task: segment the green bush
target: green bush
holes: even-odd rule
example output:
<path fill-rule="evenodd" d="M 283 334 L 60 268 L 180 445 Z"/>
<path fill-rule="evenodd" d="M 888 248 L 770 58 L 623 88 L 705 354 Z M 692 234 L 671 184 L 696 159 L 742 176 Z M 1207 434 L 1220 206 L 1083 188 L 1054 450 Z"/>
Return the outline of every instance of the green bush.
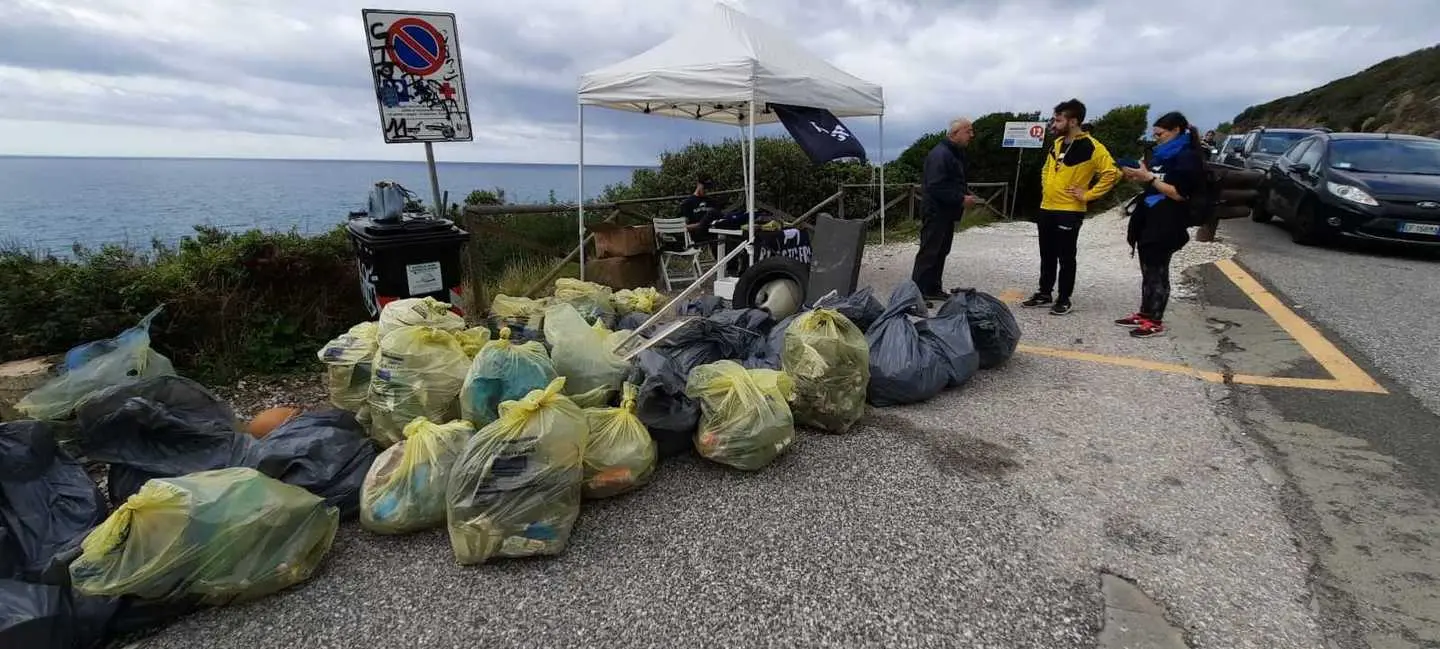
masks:
<path fill-rule="evenodd" d="M 835 193 L 842 184 L 870 184 L 874 167 L 861 163 L 840 163 L 814 164 L 797 144 L 788 137 L 757 137 L 755 150 L 756 170 L 755 197 L 796 218 Z M 630 182 L 606 187 L 603 200 L 610 201 L 637 198 L 689 194 L 694 190 L 697 177 L 703 174 L 712 177 L 720 189 L 743 189 L 745 185 L 742 169 L 741 142 L 736 139 L 727 139 L 719 143 L 694 142 L 679 151 L 662 153 L 658 169 L 636 169 Z M 878 208 L 868 196 L 871 192 L 853 191 L 855 203 L 847 203 L 846 209 L 866 214 Z M 731 208 L 744 208 L 743 193 L 727 196 Z M 672 214 L 676 205 L 670 204 L 661 208 Z"/>
<path fill-rule="evenodd" d="M 221 380 L 247 373 L 273 372 L 310 365 L 316 351 L 325 341 L 367 316 L 360 296 L 354 260 L 342 227 L 314 238 L 291 233 L 229 233 L 208 227 L 196 227 L 196 234 L 173 246 L 157 245 L 147 253 L 118 246 L 76 249 L 71 260 L 19 250 L 0 251 L 0 361 L 61 352 L 79 343 L 115 336 L 161 303 L 167 307 L 152 329 L 156 347 L 191 376 Z"/>

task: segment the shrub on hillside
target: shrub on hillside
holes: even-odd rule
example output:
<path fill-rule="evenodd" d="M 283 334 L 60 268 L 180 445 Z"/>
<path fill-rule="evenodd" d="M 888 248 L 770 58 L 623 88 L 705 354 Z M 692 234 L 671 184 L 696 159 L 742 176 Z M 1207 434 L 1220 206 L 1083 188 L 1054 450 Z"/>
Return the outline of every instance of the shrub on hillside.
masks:
<path fill-rule="evenodd" d="M 173 246 L 156 245 L 149 253 L 114 245 L 94 249 L 76 248 L 74 259 L 65 259 L 19 250 L 0 251 L 0 361 L 62 352 L 79 343 L 115 336 L 160 303 L 167 307 L 151 330 L 158 350 L 171 357 L 182 371 L 194 376 L 221 379 L 252 372 L 270 372 L 309 365 L 317 348 L 337 333 L 367 317 L 360 294 L 353 256 L 342 227 L 313 238 L 296 233 L 226 232 L 198 225 L 196 234 Z"/>
<path fill-rule="evenodd" d="M 787 136 L 757 138 L 755 151 L 756 169 L 756 198 L 797 217 L 836 192 L 842 184 L 870 184 L 873 167 L 862 163 L 840 163 L 814 164 L 794 141 Z M 647 197 L 690 194 L 694 189 L 697 176 L 704 174 L 714 179 L 719 189 L 743 189 L 744 183 L 740 140 L 727 139 L 719 143 L 694 142 L 679 151 L 662 153 L 659 168 L 635 170 L 631 182 L 608 187 L 602 196 L 608 201 Z M 867 213 L 879 206 L 869 206 L 868 192 L 855 191 L 856 202 L 847 204 L 847 209 Z M 729 196 L 731 207 L 744 208 L 744 195 L 737 194 Z"/>

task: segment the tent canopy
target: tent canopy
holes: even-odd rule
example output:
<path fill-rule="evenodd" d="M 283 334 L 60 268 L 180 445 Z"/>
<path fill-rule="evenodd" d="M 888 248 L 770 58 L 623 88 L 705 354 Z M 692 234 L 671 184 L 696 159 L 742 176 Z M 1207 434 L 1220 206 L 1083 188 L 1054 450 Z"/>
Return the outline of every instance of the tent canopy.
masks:
<path fill-rule="evenodd" d="M 846 73 L 794 43 L 780 31 L 723 3 L 717 3 L 709 14 L 696 19 L 666 41 L 634 57 L 585 74 L 580 79 L 578 98 L 581 105 L 597 105 L 615 109 L 732 124 L 744 124 L 751 101 L 755 102 L 755 124 L 779 121 L 765 106 L 772 103 L 827 109 L 839 117 L 883 115 L 884 105 L 881 87 Z"/>

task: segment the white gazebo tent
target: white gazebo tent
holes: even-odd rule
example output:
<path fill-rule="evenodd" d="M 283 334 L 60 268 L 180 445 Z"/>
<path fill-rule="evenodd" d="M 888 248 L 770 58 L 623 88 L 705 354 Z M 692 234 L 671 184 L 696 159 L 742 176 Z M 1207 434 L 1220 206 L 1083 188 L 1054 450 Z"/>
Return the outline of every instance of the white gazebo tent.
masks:
<path fill-rule="evenodd" d="M 874 116 L 879 118 L 881 218 L 884 210 L 883 96 L 881 87 L 850 75 L 804 49 L 775 28 L 720 2 L 704 15 L 697 17 L 667 40 L 641 54 L 581 76 L 578 90 L 580 238 L 584 242 L 584 108 L 588 105 L 744 127 L 743 141 L 746 209 L 749 219 L 749 255 L 754 259 L 755 178 L 754 125 L 779 121 L 767 105 L 772 103 L 827 109 L 838 117 Z M 579 251 L 582 276 L 584 271 L 584 250 Z"/>

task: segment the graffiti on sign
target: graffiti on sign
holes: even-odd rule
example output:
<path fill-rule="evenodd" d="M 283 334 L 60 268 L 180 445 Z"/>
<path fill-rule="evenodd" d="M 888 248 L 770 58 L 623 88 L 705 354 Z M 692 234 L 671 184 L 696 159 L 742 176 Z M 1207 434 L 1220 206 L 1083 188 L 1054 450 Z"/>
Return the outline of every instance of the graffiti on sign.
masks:
<path fill-rule="evenodd" d="M 464 82 L 455 14 L 374 10 L 363 10 L 382 135 L 386 143 L 406 143 L 471 141 L 473 137 Z"/>

